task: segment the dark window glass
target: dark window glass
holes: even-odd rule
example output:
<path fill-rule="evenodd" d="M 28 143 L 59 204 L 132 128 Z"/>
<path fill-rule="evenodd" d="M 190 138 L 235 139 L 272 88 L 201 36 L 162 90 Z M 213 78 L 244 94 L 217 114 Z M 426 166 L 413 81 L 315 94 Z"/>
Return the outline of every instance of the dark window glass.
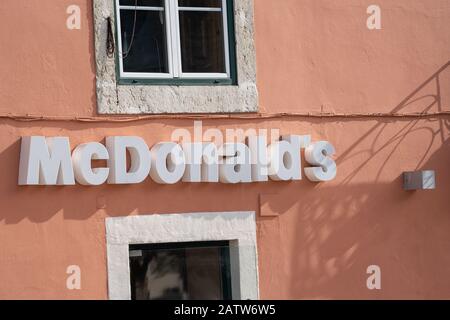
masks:
<path fill-rule="evenodd" d="M 220 8 L 222 5 L 222 1 L 220 0 L 179 0 L 179 4 L 178 2 L 179 7 L 211 7 Z"/>
<path fill-rule="evenodd" d="M 180 21 L 181 50 L 182 66 L 182 70 L 186 73 L 226 73 L 224 46 L 224 36 L 222 12 L 179 11 Z"/>
<path fill-rule="evenodd" d="M 168 64 L 165 29 L 165 16 L 164 11 L 121 10 L 122 53 L 124 73 L 125 72 L 168 73 Z M 133 29 L 134 23 L 136 23 L 134 37 L 133 36 Z"/>
<path fill-rule="evenodd" d="M 137 0 L 137 6 L 142 6 L 159 7 L 163 7 L 164 5 L 164 0 Z M 135 6 L 136 4 L 136 0 L 120 0 L 120 5 L 125 6 Z"/>
<path fill-rule="evenodd" d="M 231 299 L 231 293 L 229 255 L 229 242 L 216 242 L 212 243 L 195 243 L 152 245 L 130 245 L 130 273 L 132 300 L 216 300 Z"/>

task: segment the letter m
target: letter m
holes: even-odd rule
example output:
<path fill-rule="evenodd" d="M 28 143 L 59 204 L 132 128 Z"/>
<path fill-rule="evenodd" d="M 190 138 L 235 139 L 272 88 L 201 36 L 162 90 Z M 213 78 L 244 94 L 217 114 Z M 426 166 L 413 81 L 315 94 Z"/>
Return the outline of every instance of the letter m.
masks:
<path fill-rule="evenodd" d="M 71 160 L 70 144 L 68 137 L 61 137 L 47 138 L 40 136 L 33 136 L 29 137 L 22 137 L 20 157 L 19 176 L 19 185 L 75 185 L 73 168 Z"/>

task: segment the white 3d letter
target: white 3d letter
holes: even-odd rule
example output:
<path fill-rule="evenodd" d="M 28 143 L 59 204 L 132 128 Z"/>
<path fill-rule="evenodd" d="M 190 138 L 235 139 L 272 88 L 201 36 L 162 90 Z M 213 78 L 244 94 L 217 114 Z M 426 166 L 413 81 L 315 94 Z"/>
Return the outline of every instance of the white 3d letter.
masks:
<path fill-rule="evenodd" d="M 71 159 L 69 138 L 65 137 L 46 138 L 42 136 L 32 136 L 30 137 L 22 137 L 21 148 L 19 174 L 19 185 L 75 185 L 74 174 Z"/>
<path fill-rule="evenodd" d="M 109 154 L 108 166 L 110 170 L 110 174 L 108 178 L 108 184 L 136 184 L 145 180 L 149 173 L 151 164 L 150 157 L 150 153 L 147 145 L 143 139 L 138 137 L 124 136 L 122 137 L 119 136 L 115 137 L 110 137 L 106 138 L 106 144 Z M 128 172 L 127 169 L 127 150 L 129 151 L 131 160 L 131 166 Z"/>
<path fill-rule="evenodd" d="M 252 182 L 251 172 L 250 155 L 250 150 L 245 144 L 241 143 L 225 143 L 220 149 L 220 155 L 224 157 L 224 163 L 221 163 L 219 167 L 220 177 L 220 182 L 225 183 L 247 183 Z"/>
<path fill-rule="evenodd" d="M 186 170 L 183 177 L 183 182 L 219 182 L 218 159 L 218 154 L 217 147 L 212 143 L 186 143 L 182 145 L 186 159 Z"/>
<path fill-rule="evenodd" d="M 250 136 L 247 138 L 249 150 L 250 148 L 251 159 L 252 181 L 255 182 L 264 182 L 268 181 L 268 168 L 269 162 L 267 148 L 267 140 L 265 136 Z"/>
<path fill-rule="evenodd" d="M 157 143 L 151 150 L 151 158 L 152 166 L 150 173 L 151 178 L 156 182 L 160 184 L 174 184 L 181 180 L 184 174 L 186 165 L 185 164 L 185 156 L 182 149 L 178 144 L 171 142 L 164 143 Z"/>
<path fill-rule="evenodd" d="M 283 136 L 281 141 L 272 144 L 268 147 L 268 151 L 270 158 L 269 175 L 272 180 L 279 181 L 300 180 L 302 179 L 301 170 L 301 158 L 300 156 L 301 148 L 306 147 L 310 142 L 310 136 L 287 135 L 289 136 Z"/>
<path fill-rule="evenodd" d="M 74 168 L 75 177 L 78 183 L 85 185 L 92 185 L 96 186 L 105 183 L 108 177 L 109 172 L 109 168 L 92 168 L 91 164 L 92 160 L 108 160 L 109 156 L 108 152 L 105 146 L 99 143 L 94 142 L 79 145 L 74 151 L 72 155 L 72 160 Z"/>
<path fill-rule="evenodd" d="M 337 172 L 336 162 L 330 157 L 335 154 L 335 149 L 329 142 L 325 141 L 320 141 L 312 144 L 306 148 L 305 153 L 305 159 L 309 164 L 319 166 L 315 167 L 305 168 L 305 173 L 309 180 L 316 182 L 333 180 L 336 176 Z"/>

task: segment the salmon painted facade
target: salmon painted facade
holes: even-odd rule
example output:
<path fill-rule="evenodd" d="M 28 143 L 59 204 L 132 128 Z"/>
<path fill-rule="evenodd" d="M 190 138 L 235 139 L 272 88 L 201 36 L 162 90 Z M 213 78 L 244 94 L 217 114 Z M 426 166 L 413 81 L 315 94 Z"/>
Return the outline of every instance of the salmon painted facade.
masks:
<path fill-rule="evenodd" d="M 0 170 L 0 299 L 156 299 L 160 298 L 253 299 L 450 299 L 450 6 L 448 0 L 380 0 L 376 2 L 361 0 L 207 0 L 1 0 L 0 5 Z M 206 165 L 207 158 L 223 162 Z"/>

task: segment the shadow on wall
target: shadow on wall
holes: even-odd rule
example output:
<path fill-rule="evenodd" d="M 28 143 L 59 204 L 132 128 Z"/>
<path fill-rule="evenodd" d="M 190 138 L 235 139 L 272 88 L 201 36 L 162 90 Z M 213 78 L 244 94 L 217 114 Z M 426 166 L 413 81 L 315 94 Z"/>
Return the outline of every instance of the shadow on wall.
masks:
<path fill-rule="evenodd" d="M 449 255 L 450 245 L 448 231 L 450 227 L 450 214 L 448 198 L 450 175 L 441 159 L 448 158 L 450 144 L 448 143 L 424 164 L 443 173 L 437 176 L 440 182 L 447 185 L 432 191 L 407 192 L 402 190 L 402 180 L 400 176 L 391 183 L 365 184 L 354 184 L 350 186 L 323 187 L 318 190 L 305 189 L 298 201 L 298 193 L 290 192 L 291 200 L 285 195 L 273 210 L 282 214 L 277 218 L 261 218 L 258 222 L 259 239 L 264 239 L 264 243 L 260 243 L 260 271 L 263 298 L 268 299 L 288 298 L 293 299 L 399 299 L 450 299 Z M 382 290 L 368 290 L 366 286 L 367 275 L 366 270 L 369 265 L 380 265 L 382 273 Z"/>
<path fill-rule="evenodd" d="M 347 299 L 386 299 L 403 298 L 407 299 L 450 298 L 450 280 L 448 276 L 450 243 L 449 239 L 450 221 L 449 197 L 450 183 L 449 157 L 450 153 L 450 119 L 441 117 L 436 119 L 406 121 L 400 130 L 385 122 L 378 122 L 338 157 L 338 167 L 350 167 L 334 186 L 327 184 L 303 190 L 298 200 L 298 192 L 285 190 L 291 196 L 290 201 L 283 192 L 283 199 L 273 204 L 272 211 L 280 214 L 278 218 L 260 218 L 259 223 L 259 237 L 272 242 L 271 246 L 261 244 L 260 260 L 270 263 L 260 265 L 262 279 L 268 280 L 262 285 L 263 298 L 318 299 L 322 298 Z M 391 111 L 397 113 L 408 112 L 409 107 L 421 107 L 422 112 L 435 112 L 443 110 L 441 93 L 440 76 L 450 65 L 449 61 Z M 402 171 L 427 169 L 437 170 L 437 190 L 408 192 L 402 190 Z M 369 265 L 379 265 L 382 271 L 382 290 L 369 290 L 366 285 L 367 277 L 366 270 Z M 425 137 L 428 144 L 424 146 L 422 138 L 417 149 L 421 154 L 411 154 L 411 147 L 402 154 L 402 143 L 408 138 L 410 143 L 416 136 Z M 421 90 L 431 84 L 436 86 L 436 95 L 421 95 Z M 410 167 L 404 168 L 402 163 L 389 164 L 390 159 L 407 159 Z M 360 182 L 362 177 L 375 183 Z"/>
<path fill-rule="evenodd" d="M 345 151 L 339 154 L 337 161 L 340 165 L 355 158 L 359 158 L 363 157 L 368 160 L 361 161 L 353 171 L 343 179 L 342 184 L 347 184 L 367 166 L 371 160 L 375 160 L 377 155 L 387 149 L 392 149 L 390 153 L 384 160 L 378 171 L 375 182 L 379 181 L 380 176 L 383 170 L 397 149 L 409 135 L 417 133 L 428 136 L 429 140 L 422 157 L 415 167 L 409 170 L 418 170 L 424 166 L 424 161 L 429 157 L 429 153 L 436 139 L 440 139 L 440 143 L 446 144 L 446 132 L 450 131 L 450 119 L 448 118 L 437 118 L 429 121 L 435 121 L 439 122 L 439 129 L 435 130 L 424 124 L 420 118 L 406 123 L 401 130 L 394 132 L 389 132 L 389 122 L 378 123 L 370 129 L 359 139 Z M 449 72 L 450 60 L 404 99 L 390 113 L 407 113 L 408 109 L 419 110 L 423 113 L 441 112 L 444 111 L 442 103 L 442 94 L 441 77 L 446 71 Z M 429 94 L 421 95 L 421 90 L 431 85 L 435 85 L 435 94 Z M 370 148 L 361 148 L 359 147 L 367 142 L 370 142 Z M 396 121 L 395 117 L 392 121 Z"/>

